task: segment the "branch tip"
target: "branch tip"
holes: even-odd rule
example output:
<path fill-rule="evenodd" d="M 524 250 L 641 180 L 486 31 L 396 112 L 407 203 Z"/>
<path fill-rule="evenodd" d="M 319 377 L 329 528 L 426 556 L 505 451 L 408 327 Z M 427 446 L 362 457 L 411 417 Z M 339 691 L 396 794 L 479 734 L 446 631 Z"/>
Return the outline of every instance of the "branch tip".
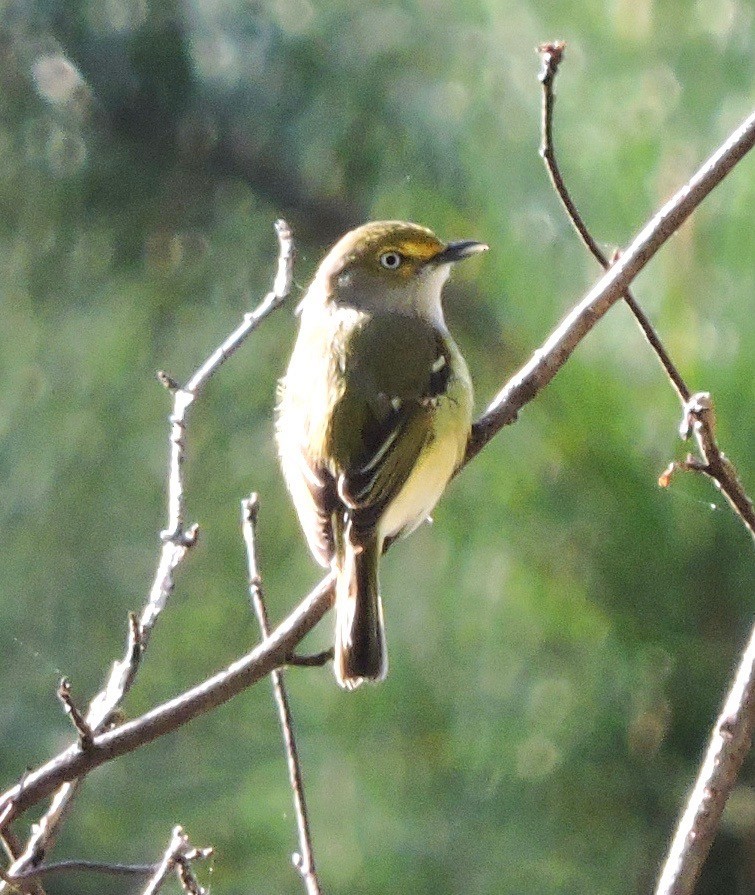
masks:
<path fill-rule="evenodd" d="M 677 464 L 672 461 L 660 475 L 658 478 L 658 485 L 662 488 L 667 488 L 670 486 L 672 477 L 677 468 Z"/>
<path fill-rule="evenodd" d="M 546 83 L 550 84 L 553 80 L 556 74 L 565 52 L 566 44 L 564 40 L 558 40 L 543 43 L 537 46 L 536 50 L 541 57 L 542 65 L 538 77 L 541 83 Z"/>
<path fill-rule="evenodd" d="M 291 227 L 283 218 L 280 218 L 275 221 L 274 225 L 278 238 L 281 243 L 287 243 L 293 241 L 293 233 Z"/>
<path fill-rule="evenodd" d="M 258 493 L 252 492 L 249 497 L 242 500 L 242 504 L 243 520 L 250 523 L 251 525 L 256 526 L 258 519 L 260 502 Z"/>
<path fill-rule="evenodd" d="M 156 372 L 156 377 L 160 384 L 164 386 L 166 389 L 172 393 L 180 390 L 181 388 L 180 384 L 164 371 L 160 370 Z"/>

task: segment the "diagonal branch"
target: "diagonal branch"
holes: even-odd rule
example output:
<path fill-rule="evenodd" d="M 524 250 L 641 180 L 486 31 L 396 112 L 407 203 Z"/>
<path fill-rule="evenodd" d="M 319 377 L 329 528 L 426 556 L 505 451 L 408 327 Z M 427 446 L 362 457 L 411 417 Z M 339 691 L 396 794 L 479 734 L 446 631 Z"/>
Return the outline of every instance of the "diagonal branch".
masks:
<path fill-rule="evenodd" d="M 651 323 L 637 303 L 630 291 L 626 289 L 622 296 L 630 308 L 651 347 L 655 352 L 682 404 L 685 415 L 680 430 L 681 437 L 686 439 L 694 433 L 703 462 L 692 460 L 679 464 L 671 464 L 658 482 L 666 488 L 673 472 L 680 468 L 700 472 L 710 477 L 723 493 L 750 533 L 755 539 L 755 511 L 739 480 L 735 469 L 720 449 L 715 438 L 715 422 L 711 398 L 707 393 L 692 394 Z M 559 41 L 541 45 L 538 49 L 541 55 L 542 67 L 539 76 L 543 89 L 542 114 L 542 141 L 540 151 L 553 185 L 573 226 L 585 245 L 605 270 L 612 264 L 602 251 L 588 230 L 564 182 L 556 157 L 552 126 L 555 97 L 553 87 L 556 75 L 565 50 L 565 44 Z"/>
<path fill-rule="evenodd" d="M 197 716 L 224 703 L 284 664 L 295 647 L 320 620 L 330 607 L 333 599 L 333 577 L 329 574 L 315 588 L 279 626 L 252 651 L 209 679 L 137 718 L 96 736 L 86 751 L 74 744 L 37 770 L 29 772 L 20 783 L 0 797 L 0 814 L 7 824 L 31 806 L 52 793 L 61 783 L 78 777 L 114 758 L 132 751 L 140 746 L 176 729 Z"/>
<path fill-rule="evenodd" d="M 655 891 L 655 895 L 691 895 L 713 841 L 729 794 L 733 788 L 742 765 L 750 749 L 755 721 L 755 629 L 753 629 L 722 711 L 717 721 L 695 784 L 675 833 Z"/>

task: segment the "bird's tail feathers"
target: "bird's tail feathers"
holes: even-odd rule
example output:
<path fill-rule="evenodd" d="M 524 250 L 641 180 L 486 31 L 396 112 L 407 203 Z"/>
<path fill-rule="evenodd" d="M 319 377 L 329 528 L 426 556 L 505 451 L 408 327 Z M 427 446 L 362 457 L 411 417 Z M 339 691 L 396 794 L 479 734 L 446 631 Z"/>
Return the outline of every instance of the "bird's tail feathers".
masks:
<path fill-rule="evenodd" d="M 336 679 L 342 688 L 352 690 L 365 681 L 379 682 L 385 678 L 388 668 L 382 605 L 378 581 L 378 563 L 382 546 L 379 538 L 372 538 L 365 543 L 356 545 L 352 543 L 348 525 L 337 565 L 336 598 L 335 608 L 336 624 L 334 654 L 334 667 Z"/>

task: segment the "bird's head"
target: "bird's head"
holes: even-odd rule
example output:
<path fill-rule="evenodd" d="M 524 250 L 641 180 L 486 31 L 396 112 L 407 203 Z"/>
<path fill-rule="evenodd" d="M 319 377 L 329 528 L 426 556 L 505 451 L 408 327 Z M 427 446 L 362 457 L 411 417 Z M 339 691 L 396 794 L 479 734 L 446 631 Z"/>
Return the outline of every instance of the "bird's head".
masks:
<path fill-rule="evenodd" d="M 332 248 L 321 263 L 303 304 L 309 301 L 327 301 L 374 313 L 384 311 L 411 314 L 442 322 L 440 303 L 441 290 L 454 263 L 489 249 L 486 244 L 470 240 L 443 243 L 430 229 L 413 223 L 397 221 L 379 221 L 365 224 L 345 234 Z"/>

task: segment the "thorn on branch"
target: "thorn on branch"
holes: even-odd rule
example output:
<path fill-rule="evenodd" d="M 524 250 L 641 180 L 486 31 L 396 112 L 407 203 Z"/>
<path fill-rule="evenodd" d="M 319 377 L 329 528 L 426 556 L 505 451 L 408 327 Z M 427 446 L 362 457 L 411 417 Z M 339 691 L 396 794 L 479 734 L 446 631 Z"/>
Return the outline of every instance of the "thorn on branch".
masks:
<path fill-rule="evenodd" d="M 94 738 L 94 732 L 84 716 L 76 706 L 73 701 L 69 678 L 63 677 L 58 685 L 57 695 L 62 704 L 65 711 L 78 734 L 79 742 L 80 747 L 84 750 L 91 748 Z"/>

